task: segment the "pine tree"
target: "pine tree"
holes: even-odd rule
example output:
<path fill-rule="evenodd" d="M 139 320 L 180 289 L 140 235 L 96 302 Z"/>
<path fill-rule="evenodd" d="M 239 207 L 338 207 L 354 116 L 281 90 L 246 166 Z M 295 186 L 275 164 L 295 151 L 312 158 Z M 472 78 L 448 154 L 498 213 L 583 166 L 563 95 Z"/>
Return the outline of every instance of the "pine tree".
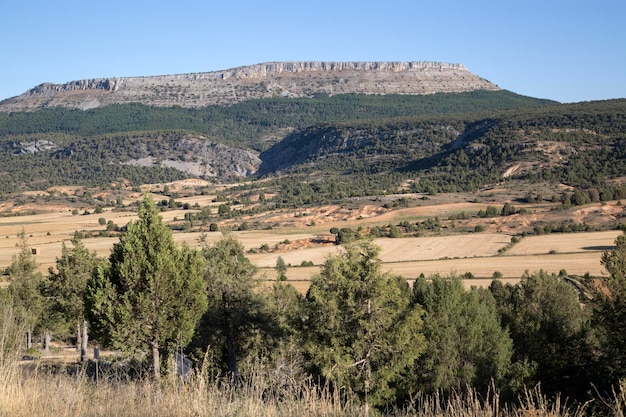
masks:
<path fill-rule="evenodd" d="M 540 271 L 532 274 L 526 272 L 522 277 L 520 283 L 514 286 L 508 285 L 503 288 L 495 285 L 491 286 L 504 327 L 508 328 L 513 341 L 514 351 L 513 361 L 519 366 L 525 363 L 534 375 L 528 375 L 529 383 L 541 383 L 543 391 L 547 393 L 559 392 L 568 396 L 577 396 L 589 389 L 586 383 L 584 374 L 590 352 L 587 337 L 587 331 L 589 322 L 588 311 L 582 308 L 576 290 L 560 276 Z"/>
<path fill-rule="evenodd" d="M 202 318 L 194 345 L 204 348 L 210 345 L 219 349 L 217 353 L 218 361 L 225 364 L 230 376 L 235 379 L 239 377 L 238 360 L 240 353 L 253 348 L 252 340 L 258 332 L 259 327 L 265 321 L 262 317 L 261 298 L 255 292 L 257 283 L 253 278 L 256 268 L 245 256 L 243 246 L 231 235 L 227 235 L 214 244 L 203 249 L 203 254 L 206 259 L 207 266 L 205 276 L 209 305 L 207 312 Z"/>
<path fill-rule="evenodd" d="M 81 360 L 85 360 L 88 341 L 88 328 L 85 313 L 84 297 L 87 283 L 94 272 L 97 263 L 101 261 L 94 252 L 90 252 L 78 238 L 74 237 L 71 241 L 73 247 L 69 247 L 64 243 L 62 244 L 61 257 L 56 259 L 56 272 L 50 267 L 46 289 L 46 294 L 52 301 L 51 309 L 60 323 L 70 331 L 76 331 L 77 343 L 77 348 L 81 353 Z"/>
<path fill-rule="evenodd" d="M 12 264 L 8 267 L 9 283 L 9 292 L 13 299 L 16 310 L 16 315 L 21 318 L 25 326 L 26 332 L 26 348 L 32 347 L 32 338 L 34 331 L 46 321 L 44 314 L 46 305 L 44 297 L 42 296 L 43 276 L 38 270 L 38 265 L 34 258 L 33 254 L 24 230 L 17 234 L 19 241 L 17 244 L 19 251 L 12 259 Z"/>
<path fill-rule="evenodd" d="M 271 367 L 273 378 L 272 382 L 282 389 L 293 385 L 295 381 L 301 381 L 308 377 L 302 348 L 302 342 L 305 335 L 302 329 L 302 322 L 304 315 L 304 298 L 301 293 L 286 281 L 276 280 L 271 287 L 262 292 L 265 297 L 264 307 L 267 318 L 263 336 L 264 344 L 269 348 L 264 358 Z"/>
<path fill-rule="evenodd" d="M 200 253 L 185 246 L 181 249 L 175 244 L 171 230 L 164 223 L 153 200 L 145 195 L 138 211 L 138 220 L 128 224 L 126 232 L 114 246 L 107 265 L 100 265 L 89 281 L 86 294 L 86 305 L 94 332 L 103 342 L 121 350 L 134 353 L 150 353 L 154 378 L 158 380 L 161 374 L 160 359 L 161 352 L 172 353 L 176 347 L 185 347 L 193 335 L 197 322 L 208 305 L 203 277 L 204 262 Z"/>
<path fill-rule="evenodd" d="M 460 277 L 443 278 L 436 276 L 429 281 L 420 277 L 414 284 L 413 292 L 414 302 L 422 306 L 425 311 L 424 319 L 424 332 L 427 342 L 426 352 L 416 364 L 415 371 L 420 391 L 427 391 L 431 392 L 461 390 L 470 385 L 485 393 L 492 382 L 500 386 L 505 378 L 512 357 L 512 342 L 506 331 L 501 328 L 495 301 L 489 292 L 477 289 L 465 290 Z"/>
<path fill-rule="evenodd" d="M 332 382 L 336 387 L 348 387 L 367 404 L 383 405 L 393 401 L 400 396 L 405 375 L 411 368 L 415 359 L 423 352 L 424 340 L 422 333 L 421 308 L 410 306 L 410 291 L 405 279 L 380 272 L 379 248 L 371 242 L 356 242 L 347 246 L 345 252 L 332 256 L 324 263 L 320 275 L 313 278 L 306 296 L 305 309 L 307 318 L 304 324 L 305 350 L 316 374 Z"/>
<path fill-rule="evenodd" d="M 593 326 L 596 331 L 600 341 L 601 351 L 600 363 L 602 371 L 602 382 L 607 385 L 614 384 L 626 377 L 626 233 L 616 238 L 614 248 L 602 254 L 601 261 L 602 265 L 606 268 L 610 275 L 605 282 L 607 288 L 599 288 L 595 285 L 590 287 L 596 289 L 591 305 L 593 309 Z"/>

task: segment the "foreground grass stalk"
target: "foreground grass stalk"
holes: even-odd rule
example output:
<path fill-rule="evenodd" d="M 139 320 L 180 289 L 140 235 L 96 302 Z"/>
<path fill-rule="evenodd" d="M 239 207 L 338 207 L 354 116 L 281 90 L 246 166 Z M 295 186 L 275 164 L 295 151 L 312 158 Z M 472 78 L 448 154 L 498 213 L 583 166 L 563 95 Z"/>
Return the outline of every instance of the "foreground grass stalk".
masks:
<path fill-rule="evenodd" d="M 97 385 L 82 373 L 74 375 L 62 374 L 53 375 L 39 370 L 23 374 L 19 372 L 16 364 L 10 369 L 5 366 L 2 370 L 2 375 L 12 375 L 11 379 L 3 378 L 0 388 L 0 416 L 23 417 L 52 416 L 59 417 L 136 416 L 167 417 L 200 417 L 253 416 L 257 417 L 326 416 L 364 416 L 364 409 L 354 404 L 342 401 L 336 393 L 332 393 L 307 382 L 288 391 L 268 390 L 266 385 L 253 381 L 236 387 L 223 381 L 215 380 L 210 381 L 199 375 L 184 383 L 176 381 L 157 385 L 149 380 L 132 382 L 110 379 Z M 497 394 L 490 395 L 485 399 L 473 392 L 445 397 L 437 394 L 423 396 L 404 409 L 386 412 L 382 415 L 402 417 L 430 417 L 439 416 L 462 417 L 538 417 L 542 416 L 561 417 L 579 417 L 584 415 L 584 406 L 571 410 L 558 399 L 550 401 L 536 390 L 527 392 L 519 408 L 499 409 Z M 617 395 L 614 407 L 614 416 L 623 416 L 625 394 L 623 388 Z"/>

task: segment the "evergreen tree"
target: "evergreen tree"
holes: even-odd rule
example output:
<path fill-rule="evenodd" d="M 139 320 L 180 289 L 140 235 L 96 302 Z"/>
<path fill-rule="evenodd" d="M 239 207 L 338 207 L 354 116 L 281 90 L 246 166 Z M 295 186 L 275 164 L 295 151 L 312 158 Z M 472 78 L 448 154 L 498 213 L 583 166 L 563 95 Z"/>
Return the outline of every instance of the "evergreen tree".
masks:
<path fill-rule="evenodd" d="M 23 321 L 26 331 L 26 347 L 30 348 L 32 344 L 33 333 L 43 324 L 45 327 L 46 320 L 44 316 L 46 309 L 45 299 L 42 294 L 42 287 L 44 282 L 42 274 L 38 270 L 38 265 L 32 253 L 25 231 L 23 229 L 18 235 L 19 242 L 16 244 L 20 251 L 12 257 L 12 263 L 8 268 L 9 292 L 13 299 L 15 310 L 15 314 Z"/>
<path fill-rule="evenodd" d="M 535 384 L 540 382 L 545 393 L 552 393 L 560 392 L 569 396 L 578 397 L 588 389 L 585 371 L 589 360 L 590 348 L 588 341 L 588 313 L 581 308 L 578 296 L 573 286 L 565 281 L 562 277 L 541 271 L 533 274 L 525 273 L 518 285 L 503 288 L 492 284 L 492 293 L 496 298 L 503 326 L 509 329 L 514 347 L 514 360 L 518 367 L 525 363 L 533 373 L 527 382 Z"/>
<path fill-rule="evenodd" d="M 115 348 L 134 353 L 150 353 L 154 378 L 158 380 L 161 374 L 161 352 L 172 353 L 176 347 L 185 347 L 191 339 L 198 320 L 207 307 L 207 300 L 203 278 L 204 262 L 200 253 L 187 247 L 179 248 L 174 241 L 171 230 L 165 225 L 153 200 L 145 195 L 138 211 L 138 220 L 129 222 L 126 232 L 114 246 L 107 265 L 99 265 L 88 284 L 85 301 L 94 333 L 104 342 Z"/>
<path fill-rule="evenodd" d="M 436 275 L 430 282 L 423 278 L 416 279 L 413 289 L 413 300 L 425 310 L 424 319 L 424 334 L 426 338 L 426 350 L 416 364 L 415 369 L 419 390 L 432 392 L 462 390 L 469 385 L 485 393 L 492 382 L 501 388 L 508 371 L 512 354 L 512 342 L 506 331 L 501 328 L 494 300 L 490 293 L 480 289 L 465 290 L 460 277 L 442 278 Z"/>
<path fill-rule="evenodd" d="M 212 245 L 204 248 L 203 253 L 206 260 L 205 280 L 209 303 L 208 310 L 202 318 L 194 344 L 197 348 L 218 347 L 215 360 L 219 365 L 226 364 L 226 369 L 234 379 L 239 377 L 238 358 L 243 353 L 247 353 L 262 345 L 259 330 L 265 323 L 261 299 L 256 292 L 257 283 L 253 278 L 256 268 L 245 255 L 243 246 L 231 235 L 227 235 Z"/>
<path fill-rule="evenodd" d="M 622 234 L 615 239 L 614 248 L 610 251 L 604 252 L 601 258 L 601 264 L 606 268 L 609 273 L 611 278 L 608 282 L 612 294 L 616 295 L 619 294 L 626 297 L 626 234 Z"/>
<path fill-rule="evenodd" d="M 25 349 L 24 343 L 25 323 L 16 316 L 16 312 L 15 303 L 11 295 L 8 290 L 4 288 L 0 288 L 0 370 L 8 370 L 10 365 L 18 362 L 22 356 Z"/>
<path fill-rule="evenodd" d="M 593 326 L 597 333 L 600 343 L 600 366 L 603 382 L 608 391 L 608 386 L 626 378 L 626 235 L 621 235 L 616 238 L 614 249 L 603 253 L 601 260 L 602 265 L 606 268 L 610 275 L 605 282 L 605 287 L 601 286 L 591 285 L 590 288 L 595 288 L 594 297 L 591 303 L 593 310 Z"/>
<path fill-rule="evenodd" d="M 366 404 L 383 405 L 394 401 L 403 394 L 406 374 L 423 351 L 424 342 L 420 307 L 410 307 L 410 293 L 408 285 L 404 279 L 380 272 L 379 248 L 371 242 L 356 242 L 347 246 L 345 252 L 332 256 L 326 260 L 319 275 L 314 277 L 306 296 L 304 329 L 305 351 L 315 373 L 333 383 L 336 388 L 347 387 L 359 396 Z"/>
<path fill-rule="evenodd" d="M 275 268 L 276 271 L 278 276 L 277 275 L 278 280 L 283 281 L 287 280 L 286 271 L 287 273 L 287 266 L 284 260 L 280 255 L 277 259 L 276 263 Z"/>
<path fill-rule="evenodd" d="M 76 332 L 77 348 L 81 353 L 81 360 L 85 359 L 88 341 L 88 328 L 85 313 L 84 297 L 87 284 L 92 275 L 99 260 L 95 252 L 90 252 L 76 236 L 71 241 L 73 247 L 69 247 L 64 243 L 62 244 L 61 257 L 56 259 L 56 271 L 49 269 L 46 294 L 52 301 L 51 309 L 56 315 L 56 320 L 60 321 L 67 330 Z"/>
<path fill-rule="evenodd" d="M 276 280 L 271 287 L 262 292 L 264 299 L 264 314 L 266 318 L 263 337 L 263 342 L 267 350 L 262 359 L 271 371 L 272 377 L 271 383 L 282 390 L 295 386 L 296 381 L 302 381 L 308 377 L 302 344 L 304 333 L 302 329 L 302 322 L 304 315 L 304 297 L 292 285 L 285 281 Z"/>

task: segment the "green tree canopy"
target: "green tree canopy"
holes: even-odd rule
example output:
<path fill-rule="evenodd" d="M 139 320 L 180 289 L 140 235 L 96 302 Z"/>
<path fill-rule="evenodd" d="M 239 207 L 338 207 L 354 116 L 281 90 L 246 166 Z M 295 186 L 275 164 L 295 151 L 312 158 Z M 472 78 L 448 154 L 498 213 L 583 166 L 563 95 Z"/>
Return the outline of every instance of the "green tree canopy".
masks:
<path fill-rule="evenodd" d="M 282 257 L 283 256 L 279 256 L 276 261 L 275 269 L 277 273 L 277 278 L 279 281 L 283 281 L 287 280 L 287 278 L 286 273 L 288 269 L 287 265 Z"/>
<path fill-rule="evenodd" d="M 528 363 L 535 371 L 534 377 L 528 382 L 535 383 L 541 382 L 543 391 L 551 393 L 560 392 L 574 395 L 579 393 L 572 390 L 584 390 L 589 387 L 583 387 L 582 377 L 589 352 L 589 346 L 587 342 L 588 314 L 581 306 L 575 288 L 561 277 L 542 271 L 533 274 L 525 273 L 518 285 L 512 286 L 494 282 L 491 287 L 491 292 L 495 295 L 503 326 L 508 328 L 514 343 L 514 360 L 518 363 Z M 577 380 L 578 384 L 572 384 L 571 380 Z"/>
<path fill-rule="evenodd" d="M 597 333 L 600 342 L 601 350 L 600 367 L 604 385 L 616 384 L 620 380 L 626 377 L 626 235 L 621 235 L 616 238 L 614 249 L 603 253 L 601 260 L 602 265 L 606 268 L 610 275 L 604 282 L 605 288 L 594 285 L 589 287 L 596 288 L 591 305 L 593 309 L 593 326 Z"/>
<path fill-rule="evenodd" d="M 261 299 L 255 291 L 257 283 L 253 278 L 256 268 L 245 255 L 243 246 L 231 235 L 226 235 L 214 244 L 204 248 L 202 252 L 206 260 L 206 269 L 204 274 L 209 303 L 208 309 L 202 319 L 193 345 L 201 349 L 212 348 L 215 352 L 211 352 L 218 366 L 226 364 L 226 369 L 232 377 L 237 378 L 239 374 L 238 367 L 238 355 L 251 351 L 260 346 L 259 330 L 264 324 Z"/>
<path fill-rule="evenodd" d="M 440 390 L 448 391 L 461 390 L 470 385 L 484 392 L 488 389 L 492 381 L 498 386 L 502 385 L 511 362 L 512 350 L 512 342 L 506 331 L 501 328 L 494 299 L 488 292 L 478 289 L 465 290 L 460 277 L 443 278 L 436 275 L 429 281 L 422 277 L 415 281 L 413 289 L 413 300 L 425 310 L 424 319 L 424 334 L 426 338 L 426 350 L 417 363 L 415 369 L 420 391 L 436 392 Z"/>
<path fill-rule="evenodd" d="M 160 351 L 171 352 L 177 347 L 185 347 L 192 338 L 197 322 L 208 305 L 203 277 L 204 262 L 200 253 L 185 246 L 180 249 L 175 243 L 170 229 L 165 225 L 153 200 L 145 195 L 138 211 L 138 220 L 129 222 L 126 232 L 114 246 L 107 265 L 98 267 L 88 284 L 86 302 L 92 326 L 100 340 L 118 349 L 130 352 L 148 352 L 152 357 L 154 378 L 160 379 Z"/>
<path fill-rule="evenodd" d="M 18 235 L 19 242 L 16 244 L 20 251 L 12 257 L 12 264 L 7 268 L 9 283 L 9 292 L 12 297 L 15 310 L 14 314 L 22 320 L 25 326 L 27 337 L 27 347 L 29 348 L 32 342 L 32 335 L 35 330 L 42 325 L 45 325 L 43 314 L 46 308 L 45 299 L 42 294 L 42 289 L 44 281 L 42 275 L 38 270 L 38 265 L 32 253 L 25 231 L 23 229 Z"/>
<path fill-rule="evenodd" d="M 411 308 L 409 287 L 404 279 L 380 272 L 379 249 L 371 241 L 353 243 L 347 246 L 345 252 L 329 257 L 323 265 L 320 275 L 313 277 L 305 302 L 306 318 L 304 325 L 305 350 L 315 373 L 331 382 L 337 387 L 348 387 L 363 400 L 375 405 L 384 405 L 397 399 L 402 394 L 404 377 L 424 349 L 424 339 L 422 333 L 421 307 Z"/>
<path fill-rule="evenodd" d="M 61 257 L 56 259 L 56 272 L 51 266 L 49 270 L 46 288 L 46 294 L 51 300 L 51 311 L 59 323 L 59 327 L 63 327 L 66 333 L 76 331 L 77 341 L 77 348 L 81 348 L 81 357 L 85 357 L 87 346 L 87 329 L 84 300 L 87 284 L 95 270 L 97 263 L 101 261 L 94 252 L 90 252 L 79 238 L 75 237 L 71 241 L 73 247 L 69 247 L 63 242 L 61 252 Z"/>

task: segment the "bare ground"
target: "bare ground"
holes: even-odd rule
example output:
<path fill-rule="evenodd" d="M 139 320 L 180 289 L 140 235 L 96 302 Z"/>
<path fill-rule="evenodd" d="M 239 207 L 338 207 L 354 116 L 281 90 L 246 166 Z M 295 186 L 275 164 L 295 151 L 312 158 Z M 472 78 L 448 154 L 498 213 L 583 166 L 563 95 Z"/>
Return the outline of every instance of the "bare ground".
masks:
<path fill-rule="evenodd" d="M 470 194 L 443 195 L 425 199 L 409 195 L 413 207 L 391 209 L 382 207 L 383 203 L 407 196 L 386 196 L 382 202 L 367 198 L 355 199 L 347 205 L 332 205 L 294 210 L 278 210 L 238 219 L 220 220 L 220 227 L 232 227 L 243 222 L 274 225 L 273 230 L 255 230 L 232 232 L 245 247 L 252 262 L 260 268 L 258 276 L 271 281 L 275 279 L 274 267 L 279 256 L 290 266 L 286 276 L 297 285 L 305 289 L 311 276 L 319 272 L 319 267 L 327 257 L 339 250 L 328 232 L 331 227 L 365 228 L 397 223 L 403 221 L 420 222 L 437 216 L 444 226 L 440 234 L 393 239 L 385 238 L 377 239 L 384 270 L 413 279 L 420 275 L 470 273 L 475 277 L 490 280 L 496 270 L 507 279 L 518 279 L 525 271 L 534 272 L 540 270 L 557 273 L 563 268 L 570 274 L 590 274 L 600 276 L 607 273 L 599 263 L 602 252 L 610 249 L 619 231 L 531 236 L 510 247 L 511 237 L 538 224 L 567 221 L 597 225 L 620 221 L 625 209 L 617 203 L 588 205 L 568 212 L 555 211 L 552 203 L 525 205 L 526 213 L 487 219 L 478 218 L 474 214 L 490 205 L 499 205 L 508 198 L 505 190 L 490 190 L 488 196 L 475 203 L 476 195 Z M 101 231 L 104 227 L 97 222 L 102 217 L 121 226 L 136 216 L 133 212 L 105 210 L 102 214 L 72 215 L 70 206 L 50 205 L 39 215 L 0 217 L 0 269 L 7 267 L 16 251 L 17 235 L 23 229 L 29 238 L 29 242 L 37 251 L 36 258 L 43 272 L 54 266 L 56 257 L 60 256 L 62 243 L 70 240 L 75 231 Z M 175 240 L 199 247 L 203 236 L 208 244 L 220 239 L 220 232 L 195 232 L 175 232 Z M 85 245 L 102 256 L 108 256 L 118 237 L 84 239 Z M 197 207 L 215 206 L 214 195 L 194 196 L 176 199 Z M 162 213 L 165 222 L 182 219 L 187 210 L 170 210 Z M 170 186 L 182 192 L 190 187 L 207 185 L 182 182 Z M 447 220 L 458 213 L 465 213 L 467 218 L 460 220 Z M 298 267 L 304 261 L 314 263 L 315 267 Z M 142 196 L 138 193 L 129 197 L 129 202 Z M 478 226 L 483 230 L 479 233 L 468 233 Z M 161 194 L 153 194 L 156 201 L 163 199 Z M 35 208 L 25 205 L 22 209 L 26 212 Z"/>

